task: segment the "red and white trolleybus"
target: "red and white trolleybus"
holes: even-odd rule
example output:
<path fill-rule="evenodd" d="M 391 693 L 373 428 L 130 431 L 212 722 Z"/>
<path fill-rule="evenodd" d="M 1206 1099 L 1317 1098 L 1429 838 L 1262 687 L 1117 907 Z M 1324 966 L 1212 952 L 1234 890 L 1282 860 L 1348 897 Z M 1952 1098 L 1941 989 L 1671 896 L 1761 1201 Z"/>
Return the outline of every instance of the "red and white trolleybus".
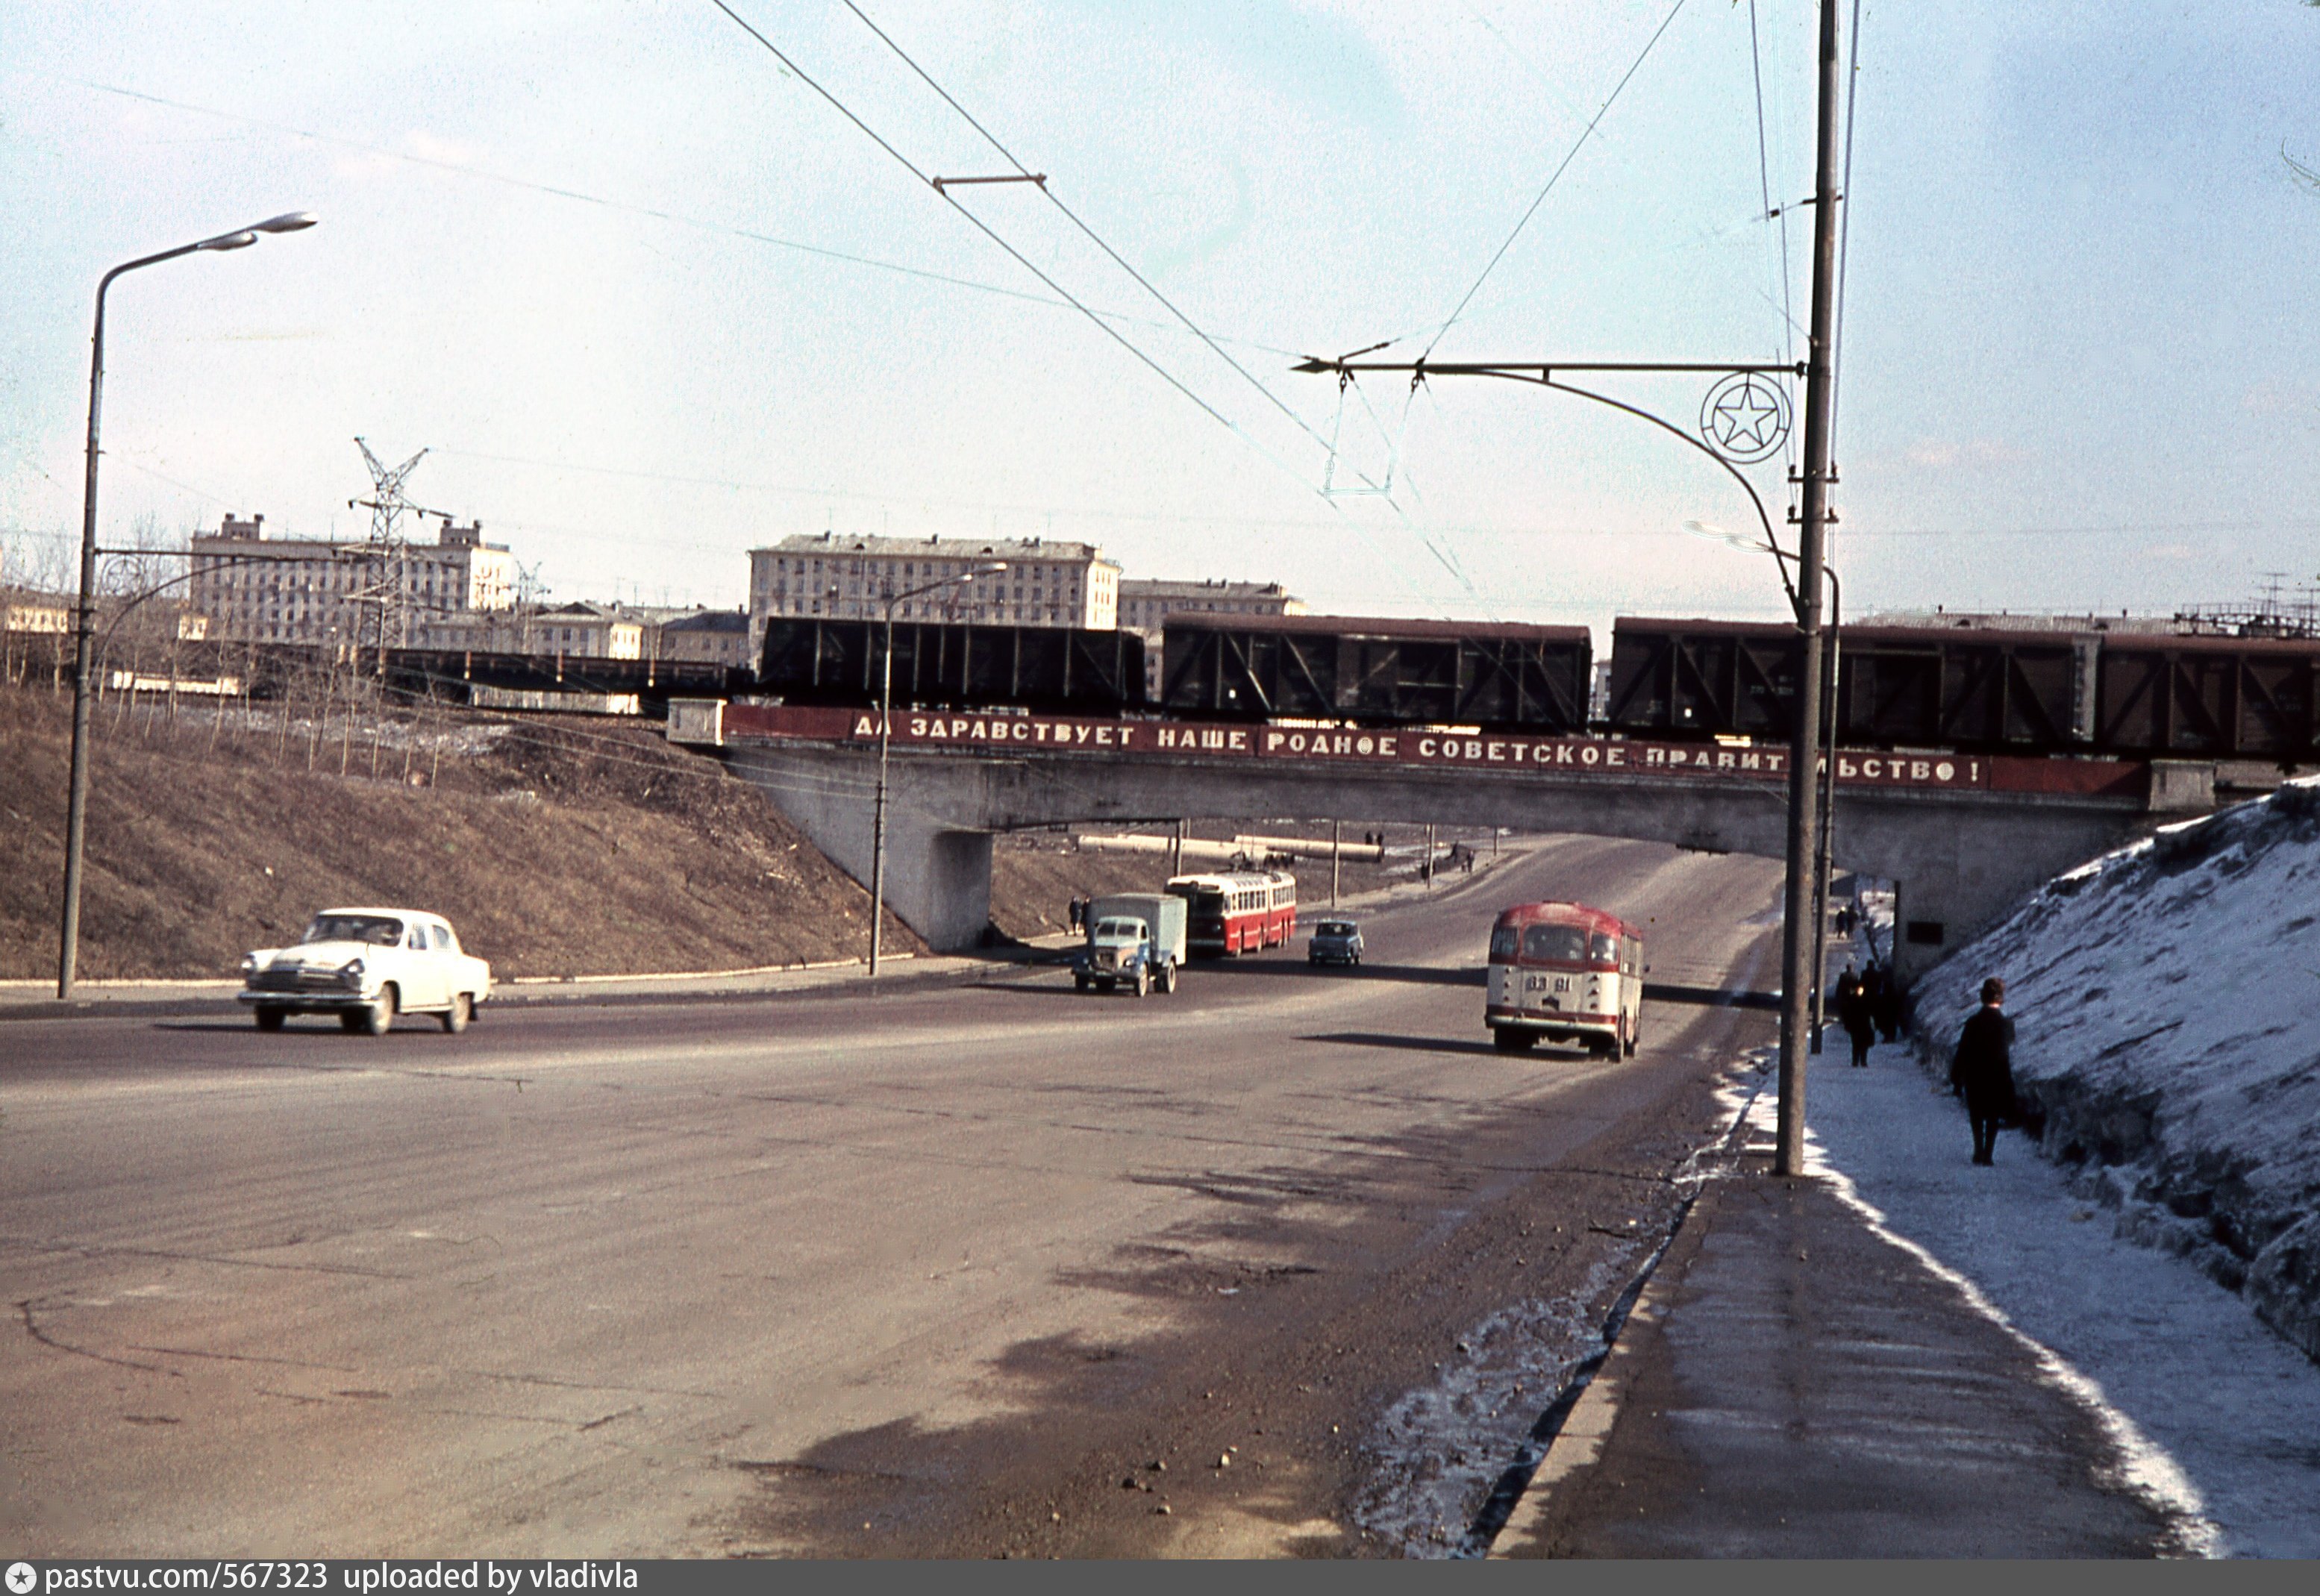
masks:
<path fill-rule="evenodd" d="M 1490 942 L 1486 1020 L 1497 1046 L 1504 1051 L 1526 1050 L 1540 1039 L 1581 1042 L 1602 1056 L 1634 1055 L 1639 1040 L 1644 947 L 1639 930 L 1605 911 L 1572 902 L 1545 902 L 1511 906 L 1498 917 Z"/>
<path fill-rule="evenodd" d="M 1288 944 L 1296 930 L 1296 881 L 1289 873 L 1273 869 L 1175 876 L 1166 881 L 1166 892 L 1188 900 L 1188 945 L 1192 953 L 1231 954 Z"/>

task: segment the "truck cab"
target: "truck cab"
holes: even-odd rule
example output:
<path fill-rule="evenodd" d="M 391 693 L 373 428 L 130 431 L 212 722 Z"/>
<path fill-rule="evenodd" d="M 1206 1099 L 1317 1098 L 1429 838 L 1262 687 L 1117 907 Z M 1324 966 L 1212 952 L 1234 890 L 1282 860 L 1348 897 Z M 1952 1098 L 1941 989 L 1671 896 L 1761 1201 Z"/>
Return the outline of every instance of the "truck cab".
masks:
<path fill-rule="evenodd" d="M 1094 900 L 1088 911 L 1086 943 L 1073 961 L 1075 989 L 1110 992 L 1127 984 L 1140 997 L 1155 986 L 1165 993 L 1174 991 L 1185 950 L 1185 908 L 1183 900 L 1161 894 L 1117 894 Z"/>

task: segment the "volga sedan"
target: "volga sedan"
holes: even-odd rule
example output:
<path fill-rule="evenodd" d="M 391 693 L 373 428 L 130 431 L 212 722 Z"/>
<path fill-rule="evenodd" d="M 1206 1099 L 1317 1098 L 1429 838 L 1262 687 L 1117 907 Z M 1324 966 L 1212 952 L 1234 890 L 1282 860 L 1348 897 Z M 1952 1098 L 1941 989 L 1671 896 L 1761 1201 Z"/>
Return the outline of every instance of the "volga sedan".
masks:
<path fill-rule="evenodd" d="M 286 1017 L 295 1013 L 335 1013 L 347 1031 L 383 1035 L 399 1013 L 432 1013 L 449 1033 L 461 1032 L 493 990 L 489 963 L 465 952 L 449 923 L 440 916 L 406 909 L 338 908 L 318 911 L 294 947 L 253 950 L 241 963 L 244 989 L 238 996 L 261 1031 L 279 1031 Z"/>

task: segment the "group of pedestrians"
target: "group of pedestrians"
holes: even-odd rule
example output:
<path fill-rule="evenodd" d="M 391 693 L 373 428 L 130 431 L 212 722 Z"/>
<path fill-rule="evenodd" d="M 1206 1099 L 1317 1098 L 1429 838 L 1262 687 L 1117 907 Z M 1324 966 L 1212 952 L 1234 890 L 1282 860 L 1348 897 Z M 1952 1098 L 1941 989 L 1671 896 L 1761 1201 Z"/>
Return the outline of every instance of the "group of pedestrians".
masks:
<path fill-rule="evenodd" d="M 1964 1023 L 1953 1051 L 1949 1075 L 1953 1094 L 1964 1102 L 1972 1133 L 1972 1164 L 1992 1165 L 1997 1132 L 2009 1125 L 2021 1123 L 2024 1116 L 2010 1068 L 2016 1023 L 2004 1011 L 2006 987 L 2002 978 L 1985 979 L 1980 990 L 1980 1005 Z M 1901 992 L 1890 969 L 1873 960 L 1858 974 L 1849 962 L 1836 983 L 1837 1016 L 1852 1044 L 1852 1065 L 1865 1068 L 1871 1048 L 1880 1034 L 1889 1042 L 1897 1040 L 1902 1016 Z"/>
<path fill-rule="evenodd" d="M 1081 933 L 1086 929 L 1092 902 L 1090 898 L 1074 895 L 1067 902 L 1067 927 L 1072 933 Z"/>
<path fill-rule="evenodd" d="M 1902 1018 L 1902 989 L 1885 966 L 1872 959 L 1864 972 L 1856 973 L 1850 962 L 1838 979 L 1835 991 L 1837 1020 L 1852 1043 L 1852 1065 L 1865 1068 L 1871 1048 L 1881 1034 L 1884 1041 L 1898 1041 Z"/>

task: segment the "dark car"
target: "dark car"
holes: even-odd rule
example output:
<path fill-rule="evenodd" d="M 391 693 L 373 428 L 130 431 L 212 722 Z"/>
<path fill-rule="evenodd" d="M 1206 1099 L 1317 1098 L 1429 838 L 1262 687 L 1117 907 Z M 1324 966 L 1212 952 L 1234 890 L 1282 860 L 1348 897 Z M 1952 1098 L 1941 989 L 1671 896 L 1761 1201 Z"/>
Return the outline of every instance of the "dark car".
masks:
<path fill-rule="evenodd" d="M 1313 964 L 1337 963 L 1359 966 L 1364 949 L 1363 937 L 1358 924 L 1353 920 L 1337 918 L 1328 918 L 1315 921 L 1309 948 L 1309 962 Z"/>

